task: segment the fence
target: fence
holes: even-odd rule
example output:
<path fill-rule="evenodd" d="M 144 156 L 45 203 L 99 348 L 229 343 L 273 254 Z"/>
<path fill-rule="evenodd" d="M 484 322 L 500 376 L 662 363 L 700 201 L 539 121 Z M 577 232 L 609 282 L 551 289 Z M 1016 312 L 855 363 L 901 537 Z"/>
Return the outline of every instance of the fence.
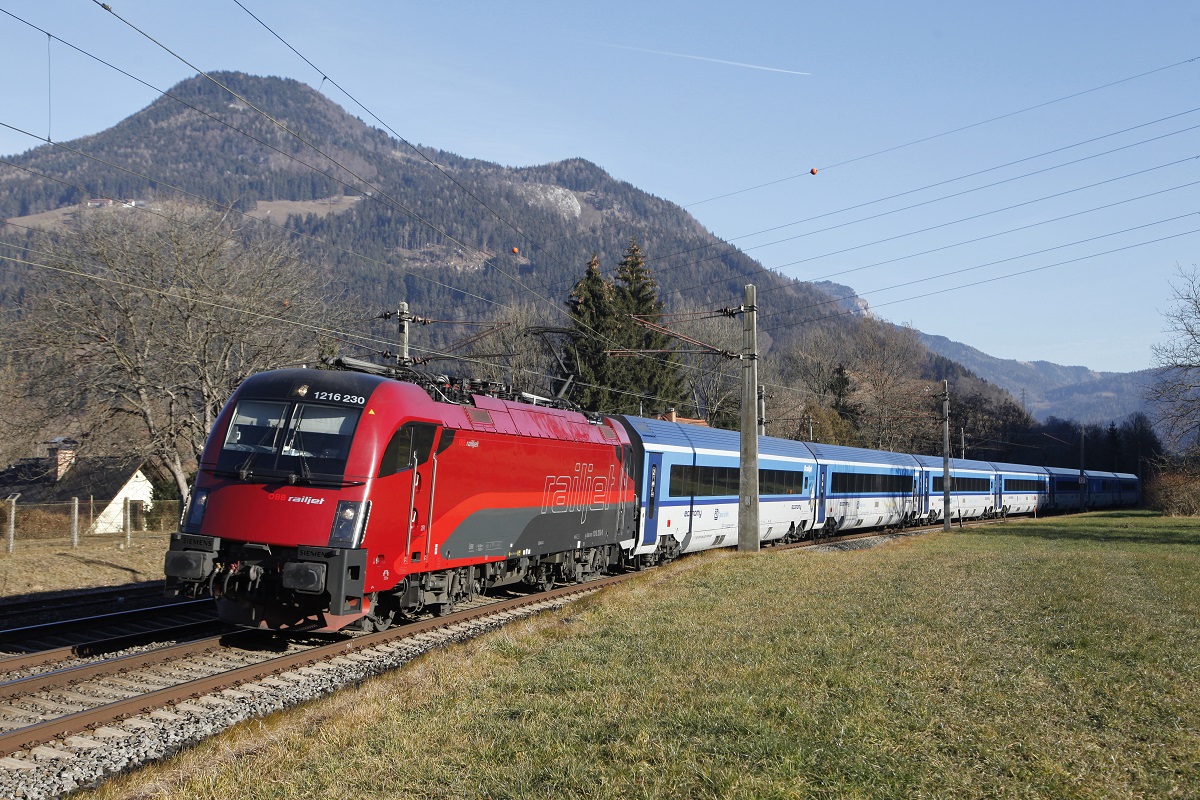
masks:
<path fill-rule="evenodd" d="M 179 500 L 159 501 L 148 508 L 139 501 L 126 500 L 119 505 L 120 517 L 111 515 L 116 522 L 101 519 L 103 509 L 90 498 L 72 498 L 70 502 L 41 504 L 21 503 L 18 498 L 6 500 L 4 521 L 6 552 L 11 553 L 23 542 L 69 541 L 72 547 L 79 547 L 81 541 L 123 539 L 128 543 L 136 533 L 177 531 L 180 509 Z"/>

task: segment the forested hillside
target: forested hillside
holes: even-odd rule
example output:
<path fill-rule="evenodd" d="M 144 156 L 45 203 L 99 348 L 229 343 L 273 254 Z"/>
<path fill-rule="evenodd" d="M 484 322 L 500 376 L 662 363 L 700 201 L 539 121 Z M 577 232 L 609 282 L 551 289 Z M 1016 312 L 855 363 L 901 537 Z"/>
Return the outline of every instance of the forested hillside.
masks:
<path fill-rule="evenodd" d="M 637 245 L 668 314 L 739 306 L 746 283 L 757 285 L 759 311 L 771 314 L 772 327 L 759 333 L 770 433 L 827 441 L 935 453 L 941 445 L 935 380 L 948 379 L 981 456 L 1027 461 L 1018 447 L 1034 423 L 1005 392 L 924 348 L 915 332 L 881 323 L 852 308 L 841 308 L 816 286 L 788 281 L 716 238 L 678 205 L 639 190 L 581 158 L 525 168 L 509 168 L 402 141 L 353 117 L 320 93 L 296 81 L 226 72 L 212 76 L 234 94 L 203 77 L 192 78 L 111 129 L 72 142 L 41 146 L 0 165 L 0 210 L 10 259 L 0 277 L 0 297 L 14 330 L 19 330 L 31 273 L 21 263 L 81 222 L 91 206 L 126 203 L 133 217 L 170 200 L 226 209 L 225 216 L 290 241 L 310 270 L 323 276 L 329 301 L 342 309 L 344 336 L 329 334 L 311 346 L 379 359 L 396 349 L 395 323 L 371 320 L 404 300 L 417 316 L 463 323 L 419 326 L 413 331 L 413 355 L 425 359 L 448 349 L 475 360 L 453 367 L 523 384 L 528 391 L 549 392 L 554 361 L 545 341 L 484 339 L 471 348 L 457 349 L 453 343 L 480 330 L 470 323 L 502 321 L 557 327 L 570 325 L 567 300 L 592 256 L 609 279 L 632 242 Z M 729 425 L 739 369 L 736 362 L 711 356 L 681 356 L 688 386 L 670 403 L 686 414 Z M 688 333 L 727 351 L 740 349 L 740 322 L 722 318 L 689 327 Z M 648 395 L 602 411 L 657 411 L 669 401 Z M 452 362 L 433 360 L 428 368 L 450 370 Z M 351 336 L 366 331 L 374 343 Z M 329 198 L 355 198 L 334 205 Z"/>

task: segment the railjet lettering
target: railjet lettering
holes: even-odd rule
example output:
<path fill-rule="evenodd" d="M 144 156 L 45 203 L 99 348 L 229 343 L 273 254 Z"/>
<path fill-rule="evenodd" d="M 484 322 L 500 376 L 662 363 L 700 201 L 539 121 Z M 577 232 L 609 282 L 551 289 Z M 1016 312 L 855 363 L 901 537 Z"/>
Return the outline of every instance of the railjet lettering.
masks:
<path fill-rule="evenodd" d="M 580 523 L 585 522 L 588 510 L 602 511 L 607 507 L 606 496 L 610 488 L 615 485 L 614 466 L 609 465 L 607 476 L 594 475 L 595 466 L 590 463 L 577 462 L 572 475 L 550 475 L 546 477 L 541 509 L 541 513 L 580 513 Z"/>
<path fill-rule="evenodd" d="M 325 502 L 325 498 L 312 497 L 307 495 L 303 496 L 290 496 L 279 493 L 269 493 L 268 500 L 295 503 L 300 503 L 310 505 L 321 505 Z"/>

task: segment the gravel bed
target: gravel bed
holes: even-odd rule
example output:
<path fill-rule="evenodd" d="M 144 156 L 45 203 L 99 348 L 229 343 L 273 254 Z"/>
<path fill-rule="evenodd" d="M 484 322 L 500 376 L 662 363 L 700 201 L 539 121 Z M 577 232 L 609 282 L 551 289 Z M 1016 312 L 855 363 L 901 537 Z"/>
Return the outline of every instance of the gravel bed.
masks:
<path fill-rule="evenodd" d="M 261 717 L 331 693 L 400 666 L 433 649 L 469 639 L 504 625 L 508 621 L 567 605 L 576 597 L 551 600 L 507 613 L 495 619 L 464 622 L 406 640 L 400 640 L 331 659 L 309 668 L 287 671 L 280 676 L 179 704 L 168 709 L 136 717 L 9 758 L 0 758 L 0 797 L 26 800 L 59 797 L 81 788 L 91 787 L 116 774 L 168 756 L 247 719 Z"/>
<path fill-rule="evenodd" d="M 799 549 L 793 552 L 825 552 L 848 551 L 873 548 L 900 538 L 922 535 L 928 531 L 917 530 L 905 532 L 891 532 L 865 537 L 832 542 Z"/>
<path fill-rule="evenodd" d="M 181 643 L 183 639 L 173 639 L 154 642 L 92 656 L 72 656 L 47 664 L 11 670 L 3 673 L 0 677 L 0 683 L 11 681 L 43 674 L 53 670 L 61 670 L 110 660 L 134 654 L 147 652 L 172 646 Z M 2 664 L 2 656 L 0 656 L 0 664 Z"/>

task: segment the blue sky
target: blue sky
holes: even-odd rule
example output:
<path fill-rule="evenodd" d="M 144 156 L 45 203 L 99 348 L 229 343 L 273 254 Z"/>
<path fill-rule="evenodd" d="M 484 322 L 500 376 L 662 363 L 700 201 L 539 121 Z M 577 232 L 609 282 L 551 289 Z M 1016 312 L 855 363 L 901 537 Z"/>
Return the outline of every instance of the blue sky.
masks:
<path fill-rule="evenodd" d="M 863 294 L 884 318 L 970 344 L 996 356 L 1126 371 L 1150 366 L 1177 268 L 1200 264 L 1200 177 L 1200 120 L 1200 6 L 1194 2 L 824 3 L 540 2 L 241 2 L 407 140 L 512 166 L 583 157 L 640 188 L 686 206 L 708 229 L 792 278 L 841 281 Z M 0 121 L 61 142 L 104 129 L 151 103 L 156 93 L 0 14 L 0 65 L 8 77 Z M 146 0 L 110 0 L 113 10 L 199 68 L 288 76 L 319 87 L 323 78 L 230 0 L 188 4 Z M 0 0 L 0 8 L 165 90 L 196 72 L 89 0 Z M 23 152 L 38 141 L 0 128 L 0 154 Z M 768 296 L 763 297 L 763 330 L 785 319 Z M 357 116 L 368 117 L 327 82 L 321 89 Z M 672 267 L 682 260 L 649 252 Z"/>

